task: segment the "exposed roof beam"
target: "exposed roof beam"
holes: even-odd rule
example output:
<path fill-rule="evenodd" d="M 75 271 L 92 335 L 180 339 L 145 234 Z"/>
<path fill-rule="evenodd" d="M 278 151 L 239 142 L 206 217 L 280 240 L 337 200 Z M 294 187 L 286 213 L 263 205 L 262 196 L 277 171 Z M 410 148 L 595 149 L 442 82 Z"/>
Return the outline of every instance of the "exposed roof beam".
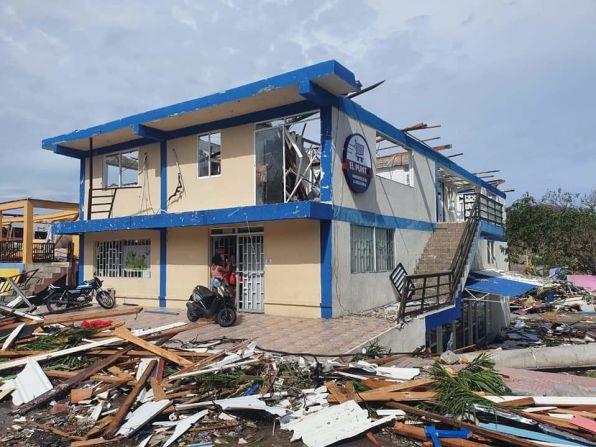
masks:
<path fill-rule="evenodd" d="M 420 140 L 424 142 L 435 140 L 437 140 L 441 138 L 439 135 L 439 137 L 436 137 Z"/>
<path fill-rule="evenodd" d="M 452 155 L 449 155 L 448 158 L 452 158 L 463 155 L 464 154 L 462 151 L 461 153 L 457 153 Z"/>
<path fill-rule="evenodd" d="M 434 149 L 436 151 L 448 150 L 452 148 L 452 144 L 447 144 L 445 145 L 435 146 L 431 148 Z"/>
<path fill-rule="evenodd" d="M 487 174 L 497 173 L 501 171 L 499 170 L 488 170 L 490 171 L 485 171 L 475 172 L 473 173 L 474 175 Z"/>

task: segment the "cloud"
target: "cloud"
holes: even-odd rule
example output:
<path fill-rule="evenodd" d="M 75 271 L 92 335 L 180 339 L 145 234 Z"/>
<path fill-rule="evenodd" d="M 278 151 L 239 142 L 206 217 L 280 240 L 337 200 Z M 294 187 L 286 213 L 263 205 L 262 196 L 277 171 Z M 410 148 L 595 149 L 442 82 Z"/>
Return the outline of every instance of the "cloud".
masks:
<path fill-rule="evenodd" d="M 516 189 L 513 199 L 526 190 L 538 195 L 555 186 L 582 193 L 593 187 L 596 168 L 596 145 L 592 136 L 593 118 L 596 114 L 596 89 L 591 88 L 596 75 L 595 2 L 577 0 L 572 8 L 564 8 L 555 0 L 500 1 L 398 2 L 391 0 L 310 0 L 254 1 L 230 0 L 217 2 L 138 0 L 124 2 L 109 0 L 101 2 L 66 0 L 51 2 L 5 0 L 0 9 L 0 155 L 11 165 L 1 173 L 0 200 L 21 196 L 76 200 L 78 193 L 78 162 L 40 150 L 41 139 L 183 100 L 198 97 L 333 57 L 351 68 L 365 85 L 384 79 L 385 85 L 357 99 L 360 103 L 399 127 L 422 121 L 443 124 L 441 129 L 420 134 L 425 137 L 442 136 L 441 143 L 453 143 L 455 152 L 466 152 L 456 160 L 471 170 L 501 169 L 507 186 Z"/>

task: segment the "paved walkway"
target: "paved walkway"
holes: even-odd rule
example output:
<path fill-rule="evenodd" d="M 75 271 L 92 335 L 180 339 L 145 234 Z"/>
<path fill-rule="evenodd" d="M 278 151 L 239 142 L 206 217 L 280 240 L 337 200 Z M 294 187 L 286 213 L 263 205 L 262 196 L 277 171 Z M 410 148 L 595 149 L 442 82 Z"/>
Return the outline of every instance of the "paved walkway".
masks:
<path fill-rule="evenodd" d="M 383 319 L 357 316 L 336 318 L 328 320 L 286 317 L 249 313 L 239 313 L 237 322 L 233 327 L 223 328 L 215 323 L 193 330 L 181 333 L 177 338 L 185 341 L 194 339 L 205 340 L 226 337 L 230 338 L 255 339 L 261 348 L 291 352 L 305 352 L 319 354 L 336 354 L 348 352 L 374 338 L 391 327 L 391 323 Z M 130 329 L 154 327 L 180 321 L 187 321 L 185 310 L 175 309 L 145 308 L 138 316 L 134 315 L 115 317 L 114 320 L 124 321 Z M 95 306 L 86 310 L 101 309 Z"/>

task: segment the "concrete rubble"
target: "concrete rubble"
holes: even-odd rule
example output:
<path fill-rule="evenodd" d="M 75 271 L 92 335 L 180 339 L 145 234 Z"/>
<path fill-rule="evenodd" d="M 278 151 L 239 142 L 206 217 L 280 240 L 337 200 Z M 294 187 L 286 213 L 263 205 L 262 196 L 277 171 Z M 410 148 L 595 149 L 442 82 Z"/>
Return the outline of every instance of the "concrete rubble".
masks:
<path fill-rule="evenodd" d="M 535 365 L 523 363 L 520 369 L 502 367 L 500 356 L 510 352 L 522 357 L 528 349 L 471 355 L 392 354 L 389 349 L 371 349 L 363 353 L 333 356 L 269 352 L 250 340 L 210 340 L 175 343 L 174 336 L 210 323 L 176 323 L 148 329 L 127 330 L 117 317 L 142 312 L 137 306 L 32 319 L 12 314 L 0 320 L 0 341 L 19 330 L 0 358 L 2 408 L 9 413 L 0 441 L 5 445 L 48 445 L 81 447 L 102 445 L 141 446 L 207 446 L 217 444 L 286 444 L 298 440 L 310 447 L 324 447 L 356 437 L 367 438 L 372 444 L 424 445 L 437 440 L 444 446 L 514 445 L 519 446 L 539 445 L 535 441 L 559 445 L 592 445 L 596 440 L 593 422 L 596 418 L 596 378 L 530 371 Z M 573 345 L 573 349 L 590 349 L 576 358 L 590 357 L 596 344 Z M 95 328 L 80 321 L 109 320 L 107 327 Z M 547 347 L 533 348 L 533 357 L 543 349 L 545 358 L 554 358 Z M 534 389 L 535 383 L 549 383 L 549 389 Z"/>

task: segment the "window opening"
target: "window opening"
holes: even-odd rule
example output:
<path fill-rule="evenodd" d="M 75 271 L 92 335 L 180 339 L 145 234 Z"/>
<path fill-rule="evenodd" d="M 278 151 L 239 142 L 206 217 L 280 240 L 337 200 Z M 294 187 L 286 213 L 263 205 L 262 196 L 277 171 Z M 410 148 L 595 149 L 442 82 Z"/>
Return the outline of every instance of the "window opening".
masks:
<path fill-rule="evenodd" d="M 319 200 L 320 194 L 320 117 L 318 112 L 309 112 L 302 114 L 269 121 L 257 124 L 255 132 L 255 149 L 256 204 L 285 203 L 292 201 Z"/>

